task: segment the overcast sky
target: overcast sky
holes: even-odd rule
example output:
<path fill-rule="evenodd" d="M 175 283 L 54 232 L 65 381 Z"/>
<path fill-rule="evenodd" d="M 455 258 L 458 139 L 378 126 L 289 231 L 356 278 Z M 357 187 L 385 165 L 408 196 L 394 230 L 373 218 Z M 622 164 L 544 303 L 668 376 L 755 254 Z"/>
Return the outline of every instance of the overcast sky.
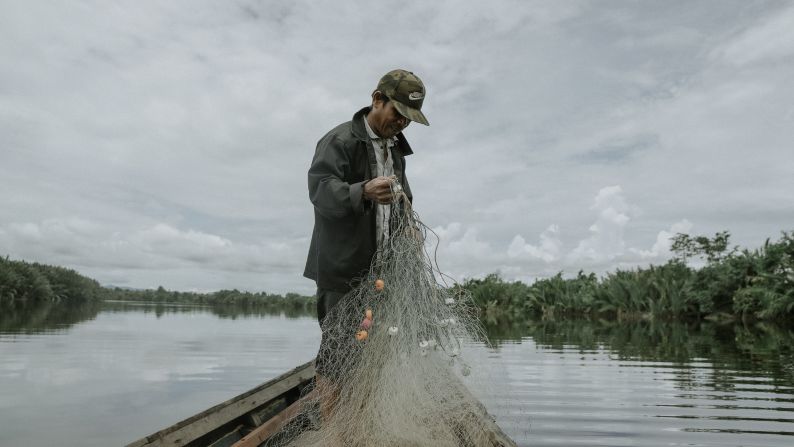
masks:
<path fill-rule="evenodd" d="M 500 272 L 506 278 L 528 281 L 560 272 L 607 271 L 664 262 L 669 258 L 669 236 L 678 232 L 709 234 L 729 229 L 736 244 L 754 247 L 794 227 L 794 2 L 774 1 L 414 1 L 388 2 L 358 1 L 0 1 L 0 256 L 71 267 L 108 285 L 206 291 L 228 288 L 256 291 L 312 293 L 315 284 L 301 276 L 313 223 L 305 176 L 318 138 L 368 103 L 379 76 L 398 66 L 416 72 L 428 86 L 424 109 L 431 126 L 412 125 L 404 132 L 416 152 L 406 160 L 417 212 L 440 236 L 439 265 L 456 279 Z"/>

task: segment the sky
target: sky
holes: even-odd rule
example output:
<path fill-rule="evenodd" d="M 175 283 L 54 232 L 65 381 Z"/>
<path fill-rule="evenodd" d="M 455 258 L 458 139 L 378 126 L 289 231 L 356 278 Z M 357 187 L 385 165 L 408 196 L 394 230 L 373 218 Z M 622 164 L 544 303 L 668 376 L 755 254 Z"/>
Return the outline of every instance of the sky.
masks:
<path fill-rule="evenodd" d="M 418 216 L 438 235 L 438 264 L 442 271 L 459 280 L 498 272 L 505 279 L 529 282 L 558 273 L 605 272 L 663 263 L 670 259 L 670 238 L 678 232 L 709 235 L 728 229 L 733 244 L 754 248 L 794 227 L 794 3 L 782 1 L 404 1 L 400 2 L 346 1 L 45 1 L 0 1 L 0 256 L 69 267 L 106 285 L 200 291 L 237 288 L 251 291 L 313 293 L 315 284 L 302 276 L 313 223 L 306 173 L 319 138 L 367 104 L 379 78 L 394 67 L 412 70 L 428 88 L 423 110 L 431 126 L 413 125 L 404 131 L 415 152 L 406 161 Z"/>

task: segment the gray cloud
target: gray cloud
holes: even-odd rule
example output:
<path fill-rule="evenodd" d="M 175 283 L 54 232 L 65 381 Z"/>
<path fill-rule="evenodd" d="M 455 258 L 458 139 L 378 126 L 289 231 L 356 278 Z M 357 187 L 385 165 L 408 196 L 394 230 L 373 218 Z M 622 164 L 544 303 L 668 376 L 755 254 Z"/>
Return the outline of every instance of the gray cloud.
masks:
<path fill-rule="evenodd" d="M 209 290 L 226 287 L 255 290 L 311 292 L 313 285 L 300 277 L 312 223 L 304 176 L 317 139 L 364 104 L 381 73 L 398 66 L 415 70 L 429 85 L 425 110 L 432 127 L 412 126 L 405 132 L 417 152 L 407 160 L 418 213 L 442 236 L 438 262 L 455 277 L 500 271 L 512 278 L 530 278 L 583 268 L 601 271 L 664 259 L 670 234 L 681 229 L 705 234 L 730 229 L 737 243 L 754 245 L 790 227 L 794 219 L 793 189 L 794 93 L 789 85 L 794 69 L 794 7 L 778 0 L 749 3 L 738 1 L 603 5 L 590 2 L 406 2 L 399 7 L 362 1 L 331 4 L 296 2 L 39 2 L 0 5 L 0 55 L 6 63 L 0 77 L 0 251 L 13 257 L 65 265 L 107 282 L 135 286 Z"/>

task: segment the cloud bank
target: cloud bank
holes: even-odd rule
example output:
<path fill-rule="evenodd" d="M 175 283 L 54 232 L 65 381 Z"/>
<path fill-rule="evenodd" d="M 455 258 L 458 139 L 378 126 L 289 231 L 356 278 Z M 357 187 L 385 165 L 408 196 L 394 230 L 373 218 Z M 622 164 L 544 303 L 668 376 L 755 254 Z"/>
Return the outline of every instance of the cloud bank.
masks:
<path fill-rule="evenodd" d="M 671 236 L 680 231 L 708 234 L 729 229 L 736 244 L 758 245 L 794 223 L 794 155 L 794 89 L 790 87 L 794 68 L 794 6 L 779 1 L 657 4 L 570 2 L 403 2 L 399 8 L 361 1 L 343 3 L 179 0 L 165 3 L 92 1 L 4 3 L 0 8 L 0 54 L 6 62 L 0 76 L 0 255 L 72 267 L 107 284 L 192 290 L 236 289 L 312 292 L 314 285 L 301 276 L 313 220 L 305 174 L 318 138 L 366 104 L 379 76 L 395 67 L 409 68 L 421 76 L 429 89 L 424 109 L 432 126 L 411 126 L 405 132 L 416 152 L 407 161 L 417 212 L 441 237 L 438 263 L 455 278 L 499 272 L 511 279 L 531 279 L 559 272 L 604 271 L 666 260 Z"/>

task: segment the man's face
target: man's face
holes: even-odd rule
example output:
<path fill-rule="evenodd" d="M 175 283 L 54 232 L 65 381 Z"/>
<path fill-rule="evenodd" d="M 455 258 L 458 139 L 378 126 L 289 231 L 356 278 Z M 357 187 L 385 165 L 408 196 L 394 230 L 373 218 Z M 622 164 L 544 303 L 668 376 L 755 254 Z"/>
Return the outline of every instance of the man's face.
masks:
<path fill-rule="evenodd" d="M 374 98 L 372 105 L 372 109 L 368 116 L 368 120 L 371 128 L 380 138 L 389 138 L 395 136 L 408 126 L 410 120 L 400 114 L 393 105 L 392 101 L 385 102 L 379 98 Z"/>

